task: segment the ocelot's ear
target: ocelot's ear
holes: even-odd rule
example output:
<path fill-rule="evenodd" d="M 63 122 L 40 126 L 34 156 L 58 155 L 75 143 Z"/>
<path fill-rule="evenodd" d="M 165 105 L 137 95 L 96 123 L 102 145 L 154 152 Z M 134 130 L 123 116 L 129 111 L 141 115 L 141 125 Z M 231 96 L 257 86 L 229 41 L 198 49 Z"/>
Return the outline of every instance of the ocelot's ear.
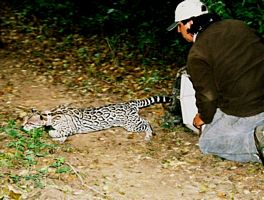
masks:
<path fill-rule="evenodd" d="M 38 110 L 34 108 L 31 108 L 31 112 L 34 113 L 38 113 Z"/>
<path fill-rule="evenodd" d="M 40 111 L 36 110 L 38 109 L 32 108 L 31 109 L 31 113 L 34 115 L 41 115 Z"/>

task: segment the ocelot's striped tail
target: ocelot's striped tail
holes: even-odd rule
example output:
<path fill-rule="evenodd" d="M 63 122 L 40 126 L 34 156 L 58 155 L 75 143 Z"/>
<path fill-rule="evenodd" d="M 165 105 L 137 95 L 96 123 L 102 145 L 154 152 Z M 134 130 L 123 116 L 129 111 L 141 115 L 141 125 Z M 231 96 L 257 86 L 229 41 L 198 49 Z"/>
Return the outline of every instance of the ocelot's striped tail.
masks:
<path fill-rule="evenodd" d="M 149 106 L 154 104 L 163 103 L 170 103 L 172 102 L 172 98 L 167 96 L 153 96 L 145 99 L 132 101 L 135 102 L 137 104 L 138 108 L 148 107 Z"/>

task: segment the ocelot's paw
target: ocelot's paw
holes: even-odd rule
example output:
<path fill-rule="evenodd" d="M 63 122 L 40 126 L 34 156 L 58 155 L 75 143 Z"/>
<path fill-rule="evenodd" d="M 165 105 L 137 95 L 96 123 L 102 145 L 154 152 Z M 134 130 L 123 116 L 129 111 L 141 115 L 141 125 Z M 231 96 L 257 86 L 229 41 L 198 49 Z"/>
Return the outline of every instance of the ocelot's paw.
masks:
<path fill-rule="evenodd" d="M 153 134 L 146 134 L 144 139 L 145 139 L 146 142 L 150 142 L 153 136 L 151 135 Z"/>
<path fill-rule="evenodd" d="M 147 127 L 145 131 L 145 141 L 150 142 L 153 136 L 153 131 L 150 125 L 148 124 L 147 123 Z"/>
<path fill-rule="evenodd" d="M 59 137 L 57 138 L 52 138 L 52 140 L 57 142 L 64 143 L 66 141 L 67 137 Z"/>
<path fill-rule="evenodd" d="M 53 139 L 52 140 L 62 143 L 65 142 L 65 141 L 67 138 L 68 137 L 62 136 L 61 132 L 60 132 L 56 130 L 50 130 L 49 132 L 49 136 Z"/>
<path fill-rule="evenodd" d="M 55 138 L 60 138 L 61 137 L 61 133 L 59 131 L 55 130 L 50 130 L 48 133 L 50 137 Z"/>

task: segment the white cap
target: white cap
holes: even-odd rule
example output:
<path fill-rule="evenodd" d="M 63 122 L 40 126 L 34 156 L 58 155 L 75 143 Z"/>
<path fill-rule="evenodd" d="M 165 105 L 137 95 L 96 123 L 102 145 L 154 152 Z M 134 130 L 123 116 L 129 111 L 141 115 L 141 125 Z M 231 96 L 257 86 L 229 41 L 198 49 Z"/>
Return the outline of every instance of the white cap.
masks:
<path fill-rule="evenodd" d="M 168 27 L 167 30 L 170 31 L 176 27 L 177 27 L 178 23 L 181 21 L 194 17 L 202 15 L 208 13 L 208 10 L 206 6 L 199 0 L 184 0 L 183 2 L 179 3 L 175 10 L 175 22 Z"/>

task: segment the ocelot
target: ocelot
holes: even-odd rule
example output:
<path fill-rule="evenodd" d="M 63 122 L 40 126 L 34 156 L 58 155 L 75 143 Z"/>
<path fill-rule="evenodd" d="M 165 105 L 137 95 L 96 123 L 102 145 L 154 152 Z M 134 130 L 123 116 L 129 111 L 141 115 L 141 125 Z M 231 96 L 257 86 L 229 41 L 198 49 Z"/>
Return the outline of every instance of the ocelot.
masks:
<path fill-rule="evenodd" d="M 106 129 L 113 127 L 122 127 L 128 131 L 135 132 L 145 132 L 145 140 L 150 141 L 152 137 L 153 131 L 149 122 L 146 120 L 140 117 L 138 112 L 140 108 L 147 107 L 153 104 L 162 103 L 169 103 L 173 101 L 170 97 L 162 96 L 153 96 L 148 98 L 140 100 L 133 100 L 128 102 L 115 104 L 111 104 L 100 107 L 90 108 L 77 108 L 65 106 L 59 106 L 49 111 L 40 112 L 34 109 L 32 111 L 29 115 L 24 118 L 23 128 L 28 131 L 35 128 L 42 127 L 50 127 L 49 134 L 53 139 L 62 143 L 66 140 L 68 136 L 79 133 L 84 133 Z"/>

